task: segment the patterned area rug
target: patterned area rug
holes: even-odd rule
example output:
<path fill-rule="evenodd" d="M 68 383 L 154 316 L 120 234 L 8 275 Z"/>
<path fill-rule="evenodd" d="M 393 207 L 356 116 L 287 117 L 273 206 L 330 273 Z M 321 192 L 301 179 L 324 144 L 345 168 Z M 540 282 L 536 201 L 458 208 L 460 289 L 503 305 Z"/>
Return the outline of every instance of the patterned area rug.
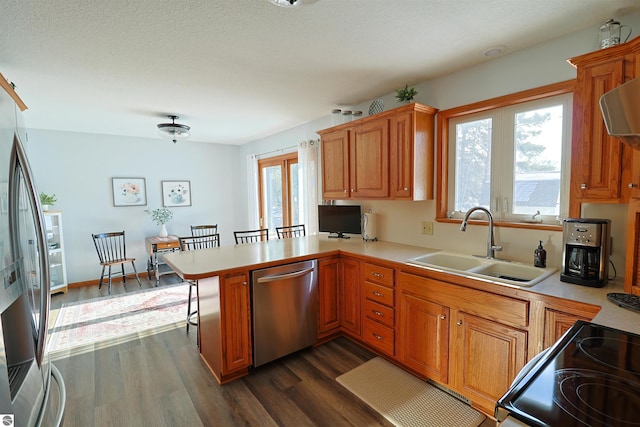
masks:
<path fill-rule="evenodd" d="M 485 416 L 454 397 L 419 379 L 381 358 L 376 357 L 336 378 L 337 381 L 396 426 L 408 427 L 412 426 L 455 427 L 477 427 L 484 421 Z"/>
<path fill-rule="evenodd" d="M 185 326 L 189 285 L 181 283 L 177 285 L 150 289 L 119 295 L 115 295 L 62 305 L 55 322 L 55 326 L 50 332 L 48 346 L 51 358 L 63 357 L 88 351 L 175 328 Z"/>

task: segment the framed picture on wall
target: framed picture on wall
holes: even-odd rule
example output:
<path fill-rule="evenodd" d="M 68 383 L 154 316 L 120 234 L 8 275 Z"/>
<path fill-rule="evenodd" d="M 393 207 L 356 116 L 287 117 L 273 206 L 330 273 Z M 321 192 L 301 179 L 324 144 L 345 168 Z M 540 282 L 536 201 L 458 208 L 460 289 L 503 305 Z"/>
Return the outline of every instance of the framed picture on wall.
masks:
<path fill-rule="evenodd" d="M 147 204 L 145 178 L 112 178 L 113 205 L 117 207 L 122 206 L 144 206 Z"/>
<path fill-rule="evenodd" d="M 190 181 L 162 181 L 162 189 L 163 207 L 172 207 L 191 206 L 191 196 Z"/>

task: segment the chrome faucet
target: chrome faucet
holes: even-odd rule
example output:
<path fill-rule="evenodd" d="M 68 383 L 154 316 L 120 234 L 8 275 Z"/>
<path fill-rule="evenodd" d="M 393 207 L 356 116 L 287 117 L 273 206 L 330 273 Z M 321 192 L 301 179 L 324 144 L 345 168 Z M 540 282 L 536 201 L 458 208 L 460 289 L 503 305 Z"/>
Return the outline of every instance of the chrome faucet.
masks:
<path fill-rule="evenodd" d="M 486 257 L 491 259 L 495 258 L 495 251 L 501 251 L 503 246 L 495 245 L 494 240 L 494 236 L 493 227 L 494 229 L 493 217 L 490 211 L 483 207 L 478 206 L 469 209 L 466 213 L 460 227 L 460 231 L 466 231 L 467 224 L 470 216 L 473 212 L 479 210 L 483 212 L 487 215 L 489 222 L 488 231 L 487 248 L 487 252 Z"/>

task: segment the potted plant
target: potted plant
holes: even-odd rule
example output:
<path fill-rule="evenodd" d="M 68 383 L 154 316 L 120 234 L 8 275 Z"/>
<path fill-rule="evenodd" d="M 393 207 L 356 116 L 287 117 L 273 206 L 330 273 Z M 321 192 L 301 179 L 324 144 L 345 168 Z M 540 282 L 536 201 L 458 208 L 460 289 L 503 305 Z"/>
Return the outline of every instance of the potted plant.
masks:
<path fill-rule="evenodd" d="M 166 224 L 170 221 L 173 215 L 173 212 L 167 208 L 163 207 L 152 210 L 145 210 L 144 212 L 148 213 L 151 217 L 152 221 L 161 227 L 159 235 L 161 237 L 167 237 L 168 233 L 166 228 Z"/>
<path fill-rule="evenodd" d="M 406 84 L 405 87 L 396 91 L 396 96 L 395 96 L 398 101 L 399 102 L 410 103 L 417 94 L 417 92 L 413 87 L 409 88 Z"/>
<path fill-rule="evenodd" d="M 43 192 L 41 192 L 39 196 L 43 211 L 47 211 L 48 210 L 50 206 L 54 205 L 57 200 L 57 199 L 54 193 L 50 195 Z"/>

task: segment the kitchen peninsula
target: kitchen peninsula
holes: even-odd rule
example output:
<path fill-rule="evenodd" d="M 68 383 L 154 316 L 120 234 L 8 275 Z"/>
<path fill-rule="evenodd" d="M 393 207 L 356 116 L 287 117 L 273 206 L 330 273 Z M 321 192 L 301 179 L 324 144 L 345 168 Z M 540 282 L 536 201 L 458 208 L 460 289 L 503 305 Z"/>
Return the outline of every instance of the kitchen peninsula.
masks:
<path fill-rule="evenodd" d="M 250 271 L 310 259 L 317 259 L 319 268 L 319 310 L 318 343 L 344 335 L 397 364 L 420 378 L 429 378 L 470 399 L 474 406 L 491 415 L 496 402 L 525 363 L 554 342 L 577 320 L 581 319 L 640 334 L 640 314 L 618 307 L 607 300 L 606 293 L 623 291 L 621 280 L 610 281 L 604 288 L 592 288 L 560 282 L 559 272 L 529 288 L 499 284 L 408 264 L 407 260 L 435 251 L 433 249 L 388 242 L 365 242 L 360 239 L 330 239 L 325 236 L 309 236 L 296 238 L 167 254 L 164 259 L 183 279 L 198 280 L 199 340 L 201 357 L 221 385 L 247 374 L 252 363 L 250 288 Z M 481 364 L 497 367 L 494 371 L 478 369 Z M 417 320 L 425 327 L 415 327 Z M 433 345 L 439 349 L 426 351 Z M 464 356 L 472 351 L 473 358 Z"/>

